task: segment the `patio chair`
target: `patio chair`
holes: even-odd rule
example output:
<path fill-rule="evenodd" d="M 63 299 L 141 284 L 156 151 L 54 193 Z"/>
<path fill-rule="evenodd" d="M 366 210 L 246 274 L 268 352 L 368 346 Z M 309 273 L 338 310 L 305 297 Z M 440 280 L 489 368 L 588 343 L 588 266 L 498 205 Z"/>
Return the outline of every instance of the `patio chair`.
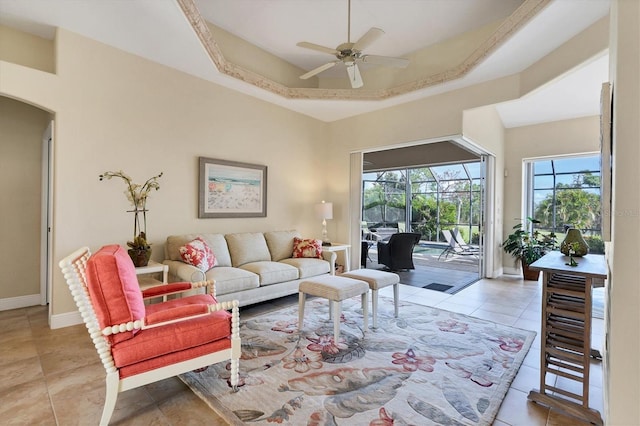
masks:
<path fill-rule="evenodd" d="M 473 252 L 478 253 L 479 251 L 480 250 L 476 247 L 471 246 L 466 243 L 462 237 L 462 236 L 458 228 L 454 228 L 451 232 L 453 237 L 458 245 L 466 251 L 469 252 Z"/>
<path fill-rule="evenodd" d="M 395 233 L 389 237 L 388 242 L 379 241 L 377 244 L 378 256 L 378 263 L 387 266 L 390 270 L 395 271 L 406 269 L 415 269 L 413 261 L 413 248 L 420 242 L 421 234 L 417 233 Z"/>
<path fill-rule="evenodd" d="M 471 256 L 478 257 L 479 252 L 477 249 L 467 246 L 467 248 L 462 247 L 459 243 L 455 238 L 453 232 L 450 230 L 441 230 L 442 234 L 448 244 L 446 248 L 442 252 L 437 259 L 440 260 L 444 256 L 445 260 L 451 255 Z"/>
<path fill-rule="evenodd" d="M 238 301 L 218 303 L 214 296 L 213 282 L 207 281 L 196 283 L 175 283 L 149 288 L 141 293 L 133 264 L 126 251 L 118 245 L 110 245 L 102 248 L 92 256 L 88 248 L 81 248 L 65 258 L 59 263 L 71 292 L 106 371 L 106 395 L 100 425 L 107 425 L 115 408 L 118 393 L 194 370 L 201 370 L 212 364 L 230 360 L 230 386 L 236 391 L 238 383 L 238 372 L 241 347 L 239 332 Z M 198 294 L 154 304 L 145 305 L 144 300 L 203 287 L 209 288 L 208 294 Z"/>

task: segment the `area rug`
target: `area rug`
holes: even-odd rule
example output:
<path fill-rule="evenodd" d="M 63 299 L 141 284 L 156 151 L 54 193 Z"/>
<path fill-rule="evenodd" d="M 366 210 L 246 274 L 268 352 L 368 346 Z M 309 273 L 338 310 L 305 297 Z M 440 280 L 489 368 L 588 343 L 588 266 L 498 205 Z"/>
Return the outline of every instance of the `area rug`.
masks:
<path fill-rule="evenodd" d="M 287 307 L 241 322 L 242 356 L 240 363 L 240 386 L 238 392 L 233 393 L 228 384 L 229 364 L 219 363 L 202 372 L 192 372 L 179 376 L 193 391 L 230 424 L 349 425 L 490 425 L 534 338 L 535 332 L 501 325 L 468 316 L 401 301 L 399 318 L 393 318 L 393 301 L 380 297 L 377 328 L 364 333 L 360 297 L 343 301 L 339 342 L 334 342 L 333 322 L 329 320 L 326 300 L 315 298 L 307 301 L 303 331 L 299 333 L 297 327 L 298 306 Z"/>

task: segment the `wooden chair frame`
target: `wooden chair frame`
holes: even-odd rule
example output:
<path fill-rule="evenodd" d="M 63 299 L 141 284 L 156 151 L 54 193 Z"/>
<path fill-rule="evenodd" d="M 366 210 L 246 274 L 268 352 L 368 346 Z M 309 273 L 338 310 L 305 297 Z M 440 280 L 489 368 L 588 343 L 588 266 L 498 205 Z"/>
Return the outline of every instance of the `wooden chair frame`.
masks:
<path fill-rule="evenodd" d="M 207 314 L 196 315 L 181 319 L 154 324 L 150 326 L 145 324 L 144 318 L 123 324 L 116 324 L 100 329 L 99 323 L 89 296 L 86 280 L 86 265 L 91 254 L 88 248 L 84 247 L 71 254 L 58 263 L 61 269 L 102 363 L 106 371 L 106 397 L 100 425 L 107 425 L 113 413 L 117 399 L 118 393 L 224 361 L 229 360 L 231 364 L 231 372 L 230 382 L 233 390 L 237 391 L 239 367 L 239 360 L 241 353 L 241 342 L 239 334 L 238 300 L 209 305 L 209 313 L 221 310 L 231 310 L 231 347 L 223 350 L 166 366 L 157 369 L 121 379 L 110 349 L 110 344 L 105 337 L 111 334 L 138 329 L 142 330 L 187 320 Z M 207 287 L 209 293 L 215 297 L 215 287 L 213 281 L 205 281 L 197 283 L 193 283 L 190 289 Z M 158 293 L 154 293 L 150 298 L 158 297 Z M 167 294 L 180 293 L 173 291 Z"/>

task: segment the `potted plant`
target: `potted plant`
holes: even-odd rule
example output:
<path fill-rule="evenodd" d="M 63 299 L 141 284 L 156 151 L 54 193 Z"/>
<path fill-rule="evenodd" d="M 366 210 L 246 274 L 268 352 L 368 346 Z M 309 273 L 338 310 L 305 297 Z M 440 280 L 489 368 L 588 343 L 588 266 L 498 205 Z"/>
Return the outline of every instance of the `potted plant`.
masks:
<path fill-rule="evenodd" d="M 158 180 L 164 173 L 151 177 L 142 185 L 134 183 L 131 178 L 122 171 L 114 172 L 109 171 L 99 175 L 99 180 L 109 180 L 115 177 L 122 179 L 126 185 L 125 195 L 133 207 L 133 210 L 128 211 L 134 213 L 133 240 L 126 242 L 129 248 L 128 253 L 136 267 L 146 266 L 149 262 L 152 250 L 150 245 L 147 241 L 146 230 L 146 203 L 149 195 L 152 190 L 157 190 L 160 188 Z"/>
<path fill-rule="evenodd" d="M 528 230 L 530 227 L 529 223 L 526 230 L 522 222 L 515 225 L 512 232 L 503 243 L 503 250 L 511 255 L 522 263 L 523 275 L 525 280 L 538 280 L 539 271 L 534 271 L 529 269 L 529 265 L 536 261 L 549 251 L 551 251 L 557 248 L 557 241 L 555 233 L 543 234 L 536 230 L 532 232 Z M 540 223 L 540 221 L 527 216 L 527 222 L 534 224 Z"/>

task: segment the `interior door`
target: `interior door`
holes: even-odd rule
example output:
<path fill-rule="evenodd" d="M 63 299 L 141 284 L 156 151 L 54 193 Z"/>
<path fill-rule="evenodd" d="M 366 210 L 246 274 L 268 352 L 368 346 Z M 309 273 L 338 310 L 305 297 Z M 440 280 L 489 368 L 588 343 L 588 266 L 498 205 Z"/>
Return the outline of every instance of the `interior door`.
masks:
<path fill-rule="evenodd" d="M 41 279 L 40 289 L 41 303 L 43 305 L 49 304 L 51 295 L 52 273 L 52 199 L 53 165 L 53 137 L 54 123 L 52 120 L 42 136 L 42 162 L 41 185 L 42 200 L 41 203 L 41 265 L 40 271 Z"/>

